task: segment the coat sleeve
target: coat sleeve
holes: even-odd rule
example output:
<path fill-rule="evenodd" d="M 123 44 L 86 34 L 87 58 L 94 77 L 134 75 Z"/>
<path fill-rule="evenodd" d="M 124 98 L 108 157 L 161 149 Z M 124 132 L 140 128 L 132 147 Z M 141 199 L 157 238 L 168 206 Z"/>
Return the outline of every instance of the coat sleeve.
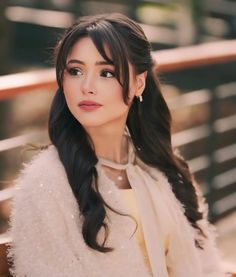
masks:
<path fill-rule="evenodd" d="M 11 275 L 19 277 L 44 277 L 85 276 L 82 271 L 82 266 L 80 262 L 80 258 L 74 254 L 67 236 L 67 227 L 60 206 L 54 196 L 54 192 L 42 181 L 41 183 L 39 176 L 44 172 L 36 172 L 33 164 L 24 171 L 16 183 L 14 196 L 12 202 L 12 210 L 9 223 L 10 223 L 9 233 L 13 241 L 9 244 L 8 251 L 8 259 L 12 262 Z"/>
<path fill-rule="evenodd" d="M 204 249 L 199 249 L 199 253 L 202 265 L 204 276 L 205 277 L 222 277 L 228 276 L 223 270 L 222 265 L 222 261 L 220 252 L 216 244 L 216 229 L 208 220 L 208 206 L 205 199 L 202 194 L 199 188 L 197 187 L 196 186 L 198 198 L 199 208 L 203 215 L 202 219 L 198 221 L 198 225 L 204 233 L 206 236 L 206 238 L 202 238 L 199 234 L 197 235 L 201 242 L 202 242 L 203 248 Z"/>

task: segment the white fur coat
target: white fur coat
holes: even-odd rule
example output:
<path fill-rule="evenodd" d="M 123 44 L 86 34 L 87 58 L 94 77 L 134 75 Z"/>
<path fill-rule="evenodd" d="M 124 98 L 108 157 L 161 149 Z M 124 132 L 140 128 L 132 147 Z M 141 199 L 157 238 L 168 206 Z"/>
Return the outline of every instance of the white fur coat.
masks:
<path fill-rule="evenodd" d="M 10 236 L 12 237 L 8 257 L 13 261 L 12 274 L 17 277 L 148 277 L 220 277 L 225 276 L 221 269 L 217 250 L 215 247 L 213 234 L 206 219 L 199 222 L 208 238 L 205 242 L 205 249 L 201 250 L 195 247 L 194 240 L 198 235 L 196 230 L 190 226 L 183 213 L 183 207 L 176 199 L 164 175 L 159 171 L 146 165 L 130 152 L 130 159 L 126 168 L 127 176 L 136 196 L 142 222 L 147 249 L 152 268 L 152 274 L 149 273 L 146 267 L 135 235 L 132 236 L 135 226 L 133 220 L 126 216 L 121 216 L 107 209 L 107 216 L 106 221 L 110 229 L 107 245 L 115 248 L 114 252 L 107 253 L 101 253 L 90 248 L 84 242 L 81 231 L 83 217 L 79 214 L 79 208 L 70 186 L 63 166 L 59 159 L 55 146 L 51 146 L 37 155 L 31 163 L 25 167 L 17 181 L 13 201 L 13 208 L 10 220 Z M 122 212 L 128 212 L 127 207 L 122 199 L 120 191 L 104 173 L 99 161 L 97 165 L 99 189 L 102 195 L 108 204 Z M 168 252 L 165 256 L 163 249 L 163 241 L 165 236 L 169 237 Z M 99 234 L 99 242 L 103 239 L 102 229 Z"/>

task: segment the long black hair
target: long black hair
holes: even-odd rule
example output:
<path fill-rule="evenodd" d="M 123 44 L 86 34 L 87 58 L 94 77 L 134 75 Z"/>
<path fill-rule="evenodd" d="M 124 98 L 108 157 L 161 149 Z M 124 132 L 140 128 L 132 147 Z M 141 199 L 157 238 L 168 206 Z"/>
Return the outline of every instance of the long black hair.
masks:
<path fill-rule="evenodd" d="M 185 208 L 185 215 L 193 227 L 201 231 L 197 224 L 198 220 L 202 219 L 202 214 L 199 210 L 196 192 L 192 182 L 192 177 L 185 161 L 174 153 L 171 142 L 171 117 L 170 112 L 160 90 L 160 86 L 157 76 L 153 69 L 153 60 L 151 56 L 151 47 L 141 27 L 135 22 L 124 15 L 117 13 L 81 17 L 74 25 L 67 30 L 55 48 L 58 89 L 52 103 L 49 120 L 49 135 L 52 142 L 57 148 L 60 159 L 66 170 L 67 176 L 83 218 L 82 234 L 87 245 L 93 249 L 104 253 L 113 250 L 105 245 L 109 230 L 105 222 L 106 212 L 105 208 L 106 204 L 98 190 L 96 165 L 98 160 L 83 126 L 74 117 L 68 109 L 63 91 L 63 76 L 66 65 L 66 59 L 74 44 L 82 37 L 90 37 L 103 58 L 109 62 L 111 61 L 104 50 L 104 44 L 108 45 L 111 54 L 111 58 L 115 68 L 115 75 L 123 89 L 123 100 L 127 105 L 129 92 L 129 72 L 128 61 L 132 65 L 136 74 L 147 71 L 146 84 L 143 94 L 143 102 L 139 102 L 135 96 L 129 111 L 126 123 L 130 132 L 138 157 L 147 164 L 156 167 L 166 175 L 176 197 Z M 105 230 L 104 242 L 100 245 L 97 240 L 98 233 L 102 226 Z"/>

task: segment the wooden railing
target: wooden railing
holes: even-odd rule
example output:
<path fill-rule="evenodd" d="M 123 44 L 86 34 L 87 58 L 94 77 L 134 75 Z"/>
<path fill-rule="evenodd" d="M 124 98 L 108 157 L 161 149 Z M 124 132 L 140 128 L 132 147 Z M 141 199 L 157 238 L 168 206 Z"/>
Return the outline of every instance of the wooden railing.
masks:
<path fill-rule="evenodd" d="M 215 64 L 224 63 L 234 61 L 236 61 L 236 40 L 232 40 L 230 41 L 225 41 L 215 42 L 180 48 L 157 51 L 153 52 L 153 57 L 156 62 L 156 70 L 162 72 L 166 72 L 182 70 L 188 68 L 192 68 Z M 56 88 L 55 73 L 54 69 L 46 69 L 37 71 L 13 74 L 5 76 L 0 76 L 0 100 L 6 99 L 22 93 L 26 93 L 35 89 L 52 89 Z"/>
<path fill-rule="evenodd" d="M 236 40 L 224 41 L 204 44 L 188 47 L 153 52 L 153 57 L 156 62 L 155 68 L 157 72 L 167 72 L 189 69 L 223 63 L 236 61 Z M 0 76 L 0 101 L 6 99 L 17 96 L 21 93 L 26 93 L 33 90 L 44 89 L 56 90 L 56 86 L 55 69 L 44 69 L 37 71 L 14 74 L 6 76 Z M 228 118 L 214 119 L 209 123 L 213 125 L 206 124 L 189 129 L 174 134 L 173 139 L 174 145 L 180 147 L 208 137 L 214 135 L 231 130 L 236 129 L 236 114 Z M 222 89 L 215 88 L 213 92 L 207 88 L 200 91 L 193 91 L 170 100 L 169 105 L 172 110 L 179 109 L 188 106 L 198 105 L 204 103 L 212 104 L 212 100 L 215 99 L 213 102 L 226 97 L 234 97 L 236 89 L 230 89 L 230 85 L 236 88 L 236 77 L 235 81 L 230 84 L 221 84 L 227 91 L 227 93 L 222 93 Z M 209 156 L 205 155 L 196 157 L 189 162 L 190 166 L 195 173 L 211 166 L 211 163 L 224 162 L 225 160 L 235 158 L 236 152 L 232 151 L 236 146 L 230 145 L 219 149 L 213 149 Z M 0 151 L 5 151 L 23 145 L 32 138 L 32 134 L 11 138 L 0 141 Z M 219 181 L 221 176 L 215 176 L 214 185 L 210 184 L 208 194 L 214 193 L 216 189 L 226 186 L 225 180 Z M 11 197 L 13 193 L 13 189 L 8 189 L 0 192 L 0 201 L 5 201 Z M 0 253 L 4 246 L 5 241 L 0 236 Z M 218 188 L 214 187 L 217 182 L 218 179 Z M 229 175 L 233 172 L 225 172 Z"/>

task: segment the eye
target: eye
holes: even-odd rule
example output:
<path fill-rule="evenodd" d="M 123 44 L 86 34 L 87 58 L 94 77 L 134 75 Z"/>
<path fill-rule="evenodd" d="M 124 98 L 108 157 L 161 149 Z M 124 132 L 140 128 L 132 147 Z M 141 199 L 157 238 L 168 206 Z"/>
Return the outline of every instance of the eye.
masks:
<path fill-rule="evenodd" d="M 68 73 L 72 76 L 76 76 L 81 75 L 81 72 L 79 68 L 67 68 Z"/>
<path fill-rule="evenodd" d="M 109 70 L 103 70 L 101 74 L 101 76 L 109 78 L 115 77 L 115 73 L 113 71 Z"/>

